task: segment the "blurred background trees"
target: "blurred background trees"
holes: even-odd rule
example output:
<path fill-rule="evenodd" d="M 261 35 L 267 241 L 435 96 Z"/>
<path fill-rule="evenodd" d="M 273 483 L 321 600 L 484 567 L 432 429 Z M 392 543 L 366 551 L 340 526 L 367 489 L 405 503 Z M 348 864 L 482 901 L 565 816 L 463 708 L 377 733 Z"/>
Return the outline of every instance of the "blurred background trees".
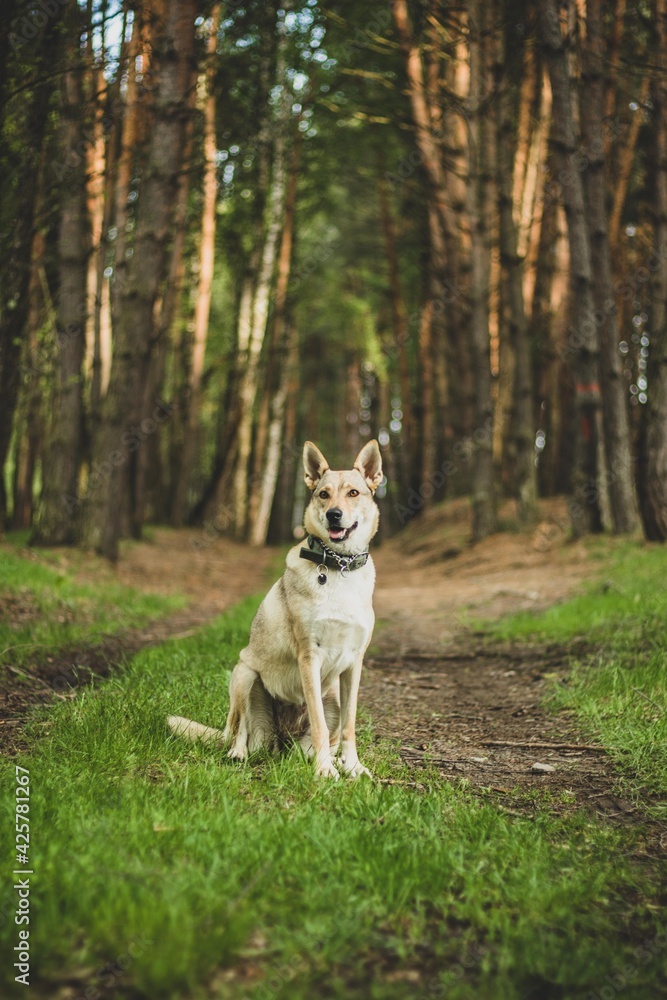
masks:
<path fill-rule="evenodd" d="M 146 522 L 200 523 L 258 544 L 292 538 L 303 511 L 300 444 L 312 437 L 334 463 L 346 465 L 366 440 L 378 436 L 384 457 L 383 532 L 396 531 L 426 506 L 449 495 L 471 495 L 475 538 L 496 530 L 498 500 L 514 496 L 523 522 L 539 519 L 538 497 L 566 492 L 574 535 L 604 529 L 667 538 L 667 125 L 667 15 L 664 2 L 491 0 L 300 3 L 95 0 L 73 4 L 11 1 L 0 48 L 0 524 L 29 531 L 39 544 L 79 544 L 117 558 L 119 538 L 140 535 Z"/>

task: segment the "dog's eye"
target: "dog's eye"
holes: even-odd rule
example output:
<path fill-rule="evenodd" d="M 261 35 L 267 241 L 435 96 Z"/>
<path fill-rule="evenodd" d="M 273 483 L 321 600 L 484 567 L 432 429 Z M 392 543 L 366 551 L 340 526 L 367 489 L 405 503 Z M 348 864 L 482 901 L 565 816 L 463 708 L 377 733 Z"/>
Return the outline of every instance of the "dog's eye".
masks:
<path fill-rule="evenodd" d="M 359 495 L 359 491 L 355 489 L 351 489 L 353 490 L 350 490 L 348 495 L 351 497 L 355 497 Z"/>
<path fill-rule="evenodd" d="M 323 499 L 328 499 L 329 494 L 328 494 L 326 490 L 322 490 L 319 494 L 319 497 Z"/>

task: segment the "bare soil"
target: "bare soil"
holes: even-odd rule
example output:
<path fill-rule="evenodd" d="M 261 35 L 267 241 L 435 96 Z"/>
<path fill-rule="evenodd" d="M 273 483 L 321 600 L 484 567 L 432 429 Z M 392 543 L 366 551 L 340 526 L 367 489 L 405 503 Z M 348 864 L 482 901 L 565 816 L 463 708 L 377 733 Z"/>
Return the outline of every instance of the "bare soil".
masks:
<path fill-rule="evenodd" d="M 562 813 L 582 806 L 616 821 L 630 822 L 637 808 L 619 792 L 616 776 L 604 749 L 587 741 L 568 712 L 553 713 L 544 704 L 555 683 L 566 683 L 572 659 L 585 659 L 594 652 L 583 635 L 566 646 L 491 642 L 483 624 L 518 611 L 537 611 L 567 599 L 600 571 L 587 543 L 565 544 L 566 507 L 559 500 L 543 503 L 544 520 L 536 529 L 501 533 L 471 547 L 466 541 L 470 531 L 469 507 L 463 502 L 447 506 L 448 523 L 437 527 L 436 511 L 382 548 L 375 558 L 378 578 L 375 602 L 378 625 L 362 683 L 360 703 L 369 710 L 377 733 L 395 742 L 404 761 L 417 769 L 432 766 L 489 794 L 510 812 L 534 808 L 545 801 Z M 512 517 L 510 504 L 503 513 Z"/>

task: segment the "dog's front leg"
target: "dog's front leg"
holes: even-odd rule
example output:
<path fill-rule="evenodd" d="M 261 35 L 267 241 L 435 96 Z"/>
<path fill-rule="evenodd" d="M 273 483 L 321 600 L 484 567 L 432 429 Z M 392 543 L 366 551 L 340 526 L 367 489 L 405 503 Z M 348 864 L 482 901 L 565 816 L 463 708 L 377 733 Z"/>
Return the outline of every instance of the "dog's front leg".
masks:
<path fill-rule="evenodd" d="M 356 665 L 340 674 L 341 720 L 341 745 L 339 761 L 341 767 L 347 776 L 354 778 L 364 775 L 371 777 L 369 770 L 359 762 L 356 746 L 356 724 L 357 702 L 363 659 L 361 657 Z"/>
<path fill-rule="evenodd" d="M 330 744 L 330 736 L 325 716 L 321 687 L 321 664 L 319 658 L 308 651 L 300 655 L 298 661 L 302 685 L 309 717 L 311 738 L 315 759 L 316 776 L 338 779 L 339 774 L 332 760 Z"/>

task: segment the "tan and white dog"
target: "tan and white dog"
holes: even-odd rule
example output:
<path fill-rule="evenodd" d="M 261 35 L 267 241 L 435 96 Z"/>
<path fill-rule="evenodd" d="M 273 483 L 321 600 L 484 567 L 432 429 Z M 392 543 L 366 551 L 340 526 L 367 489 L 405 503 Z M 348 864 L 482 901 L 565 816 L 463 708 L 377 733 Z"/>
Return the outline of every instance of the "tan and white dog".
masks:
<path fill-rule="evenodd" d="M 309 726 L 300 742 L 305 751 L 315 757 L 316 776 L 339 777 L 339 770 L 353 779 L 369 772 L 358 759 L 356 744 L 357 700 L 364 654 L 371 639 L 374 623 L 372 600 L 376 571 L 367 549 L 378 528 L 379 512 L 373 496 L 382 479 L 381 456 L 376 440 L 363 447 L 350 471 L 332 471 L 317 446 L 307 441 L 303 451 L 304 477 L 312 496 L 305 513 L 306 544 L 293 547 L 287 555 L 285 572 L 268 593 L 253 620 L 248 644 L 242 651 L 230 681 L 230 708 L 224 732 L 172 715 L 167 721 L 173 732 L 190 739 L 232 744 L 227 756 L 239 760 L 275 740 L 277 709 L 282 703 L 306 708 Z"/>

